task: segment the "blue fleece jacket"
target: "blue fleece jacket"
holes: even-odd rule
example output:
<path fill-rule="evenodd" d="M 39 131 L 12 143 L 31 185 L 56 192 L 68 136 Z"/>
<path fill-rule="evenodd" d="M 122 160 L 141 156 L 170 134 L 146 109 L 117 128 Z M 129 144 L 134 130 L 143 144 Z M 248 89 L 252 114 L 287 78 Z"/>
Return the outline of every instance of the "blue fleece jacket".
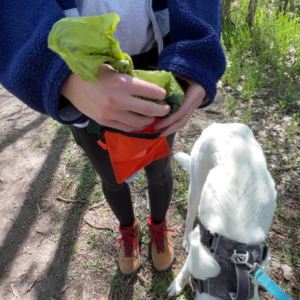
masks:
<path fill-rule="evenodd" d="M 54 23 L 65 16 L 63 11 L 77 7 L 74 0 L 33 0 L 29 1 L 19 0 L 0 0 L 0 83 L 9 91 L 33 109 L 49 115 L 54 119 L 65 124 L 80 123 L 87 119 L 84 115 L 75 120 L 67 121 L 62 120 L 58 112 L 59 101 L 61 88 L 70 72 L 69 68 L 59 56 L 48 49 L 47 44 L 48 35 Z M 216 84 L 223 74 L 226 67 L 225 55 L 220 42 L 221 16 L 221 0 L 152 0 L 152 10 L 157 11 L 168 8 L 170 17 L 170 28 L 171 44 L 164 49 L 160 55 L 158 69 L 162 70 L 171 71 L 186 77 L 200 84 L 205 88 L 211 103 L 216 95 Z"/>

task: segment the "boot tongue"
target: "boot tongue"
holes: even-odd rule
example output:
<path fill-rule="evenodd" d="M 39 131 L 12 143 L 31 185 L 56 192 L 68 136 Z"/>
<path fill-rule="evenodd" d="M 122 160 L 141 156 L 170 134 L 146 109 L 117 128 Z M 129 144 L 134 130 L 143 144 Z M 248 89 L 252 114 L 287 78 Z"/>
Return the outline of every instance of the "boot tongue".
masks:
<path fill-rule="evenodd" d="M 132 257 L 133 247 L 132 243 L 127 239 L 125 237 L 123 241 L 124 247 L 124 253 L 125 257 Z"/>
<path fill-rule="evenodd" d="M 164 241 L 165 237 L 164 231 L 164 224 L 163 224 L 157 228 L 154 229 L 153 238 L 153 242 L 154 244 L 157 248 L 157 252 L 160 253 L 164 253 L 165 251 L 165 245 Z"/>
<path fill-rule="evenodd" d="M 127 257 L 132 257 L 133 253 L 133 250 L 135 242 L 134 237 L 134 231 L 133 227 L 129 228 L 128 227 L 128 232 L 125 228 L 125 233 L 123 230 L 122 234 L 122 238 L 121 238 L 123 242 L 124 248 L 124 256 Z"/>

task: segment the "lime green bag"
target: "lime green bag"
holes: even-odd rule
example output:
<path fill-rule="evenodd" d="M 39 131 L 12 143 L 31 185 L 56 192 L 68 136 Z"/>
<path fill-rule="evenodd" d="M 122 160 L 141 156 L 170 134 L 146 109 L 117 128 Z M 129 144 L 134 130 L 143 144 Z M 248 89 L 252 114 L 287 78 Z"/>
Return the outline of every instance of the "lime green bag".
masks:
<path fill-rule="evenodd" d="M 120 20 L 119 16 L 115 13 L 110 13 L 100 16 L 96 16 L 73 18 L 64 18 L 55 23 L 48 38 L 48 47 L 59 55 L 67 64 L 72 71 L 83 78 L 83 80 L 90 82 L 95 82 L 98 80 L 96 76 L 99 67 L 104 63 L 108 63 L 116 70 L 121 73 L 127 74 L 140 79 L 157 85 L 165 89 L 167 93 L 164 101 L 160 101 L 139 97 L 145 100 L 153 101 L 159 104 L 170 104 L 171 110 L 167 116 L 174 114 L 180 107 L 184 100 L 184 93 L 181 87 L 170 72 L 162 71 L 152 71 L 134 70 L 133 63 L 129 55 L 121 51 L 119 43 L 113 35 Z"/>

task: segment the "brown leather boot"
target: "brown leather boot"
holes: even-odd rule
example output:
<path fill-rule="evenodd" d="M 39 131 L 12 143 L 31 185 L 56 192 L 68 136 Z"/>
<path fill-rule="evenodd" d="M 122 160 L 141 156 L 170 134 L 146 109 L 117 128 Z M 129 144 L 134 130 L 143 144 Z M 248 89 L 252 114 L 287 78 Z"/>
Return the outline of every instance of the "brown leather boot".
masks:
<path fill-rule="evenodd" d="M 153 265 L 157 271 L 164 271 L 168 270 L 171 266 L 173 262 L 174 258 L 174 253 L 173 246 L 170 235 L 169 235 L 168 231 L 173 231 L 166 228 L 166 220 L 165 220 L 159 224 L 153 224 L 152 220 L 150 215 L 148 218 L 148 225 L 151 235 L 151 250 Z"/>
<path fill-rule="evenodd" d="M 123 228 L 120 224 L 119 229 L 122 236 L 117 240 L 120 244 L 119 260 L 119 264 L 120 272 L 124 275 L 132 275 L 137 272 L 140 265 L 140 260 L 139 245 L 141 238 L 142 234 L 139 222 L 135 218 L 134 224 L 128 228 Z"/>

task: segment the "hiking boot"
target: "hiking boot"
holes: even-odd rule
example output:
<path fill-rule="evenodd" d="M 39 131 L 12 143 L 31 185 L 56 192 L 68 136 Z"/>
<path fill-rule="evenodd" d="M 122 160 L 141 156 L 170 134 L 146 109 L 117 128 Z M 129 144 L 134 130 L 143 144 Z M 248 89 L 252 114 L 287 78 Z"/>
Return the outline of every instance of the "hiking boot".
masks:
<path fill-rule="evenodd" d="M 172 241 L 170 236 L 168 232 L 174 230 L 167 229 L 166 224 L 166 220 L 165 220 L 159 224 L 153 224 L 152 220 L 150 215 L 148 218 L 148 225 L 151 235 L 151 250 L 153 265 L 157 271 L 164 271 L 168 270 L 171 266 L 173 262 L 174 258 L 174 253 Z"/>
<path fill-rule="evenodd" d="M 133 225 L 127 228 L 125 228 L 120 225 L 119 230 L 122 236 L 117 240 L 120 244 L 119 260 L 119 264 L 120 272 L 124 275 L 132 275 L 137 272 L 140 265 L 140 261 L 139 244 L 141 239 L 142 233 L 139 223 L 136 218 Z"/>

